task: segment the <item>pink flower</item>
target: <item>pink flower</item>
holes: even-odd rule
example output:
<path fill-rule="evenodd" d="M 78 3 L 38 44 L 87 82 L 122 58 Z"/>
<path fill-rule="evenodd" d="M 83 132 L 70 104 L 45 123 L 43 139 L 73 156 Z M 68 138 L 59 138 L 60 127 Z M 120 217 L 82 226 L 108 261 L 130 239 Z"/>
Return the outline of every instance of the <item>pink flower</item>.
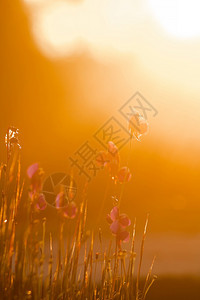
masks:
<path fill-rule="evenodd" d="M 108 143 L 108 153 L 113 154 L 111 155 L 116 155 L 114 154 L 118 153 L 118 149 L 116 145 L 115 146 L 114 142 L 110 141 Z"/>
<path fill-rule="evenodd" d="M 73 202 L 68 203 L 65 207 L 64 205 L 63 212 L 64 217 L 72 219 L 74 219 L 76 215 L 78 210 L 76 204 Z"/>
<path fill-rule="evenodd" d="M 128 242 L 130 237 L 129 233 L 126 229 L 129 225 L 130 227 L 131 222 L 127 215 L 125 214 L 121 214 L 119 213 L 119 209 L 116 205 L 111 211 L 109 215 L 107 215 L 107 220 L 110 225 L 110 229 L 113 234 L 116 235 L 116 236 L 119 241 Z"/>
<path fill-rule="evenodd" d="M 129 122 L 129 124 L 128 128 L 131 133 L 131 135 L 136 137 L 137 140 L 139 140 L 140 136 L 148 132 L 148 130 L 149 126 L 147 121 L 146 120 L 139 112 L 135 111 L 134 112 L 130 117 Z"/>
<path fill-rule="evenodd" d="M 101 167 L 105 167 L 108 161 L 107 154 L 105 151 L 101 151 L 97 154 L 96 159 L 96 161 L 97 165 Z"/>
<path fill-rule="evenodd" d="M 132 175 L 128 167 L 122 167 L 118 172 L 117 177 L 119 182 L 121 183 L 125 182 L 129 182 L 131 179 Z"/>
<path fill-rule="evenodd" d="M 36 208 L 39 210 L 44 210 L 47 206 L 47 205 L 44 194 L 41 193 L 41 195 L 40 193 L 35 203 Z"/>
<path fill-rule="evenodd" d="M 67 200 L 64 192 L 60 192 L 56 197 L 56 208 L 58 209 L 62 216 L 66 217 L 67 218 L 71 219 L 75 218 L 76 215 L 78 210 L 76 204 L 72 201 L 66 204 L 66 202 Z"/>
<path fill-rule="evenodd" d="M 37 163 L 33 163 L 35 164 L 30 165 L 27 170 L 27 174 L 30 179 L 32 179 L 32 178 L 34 175 L 39 169 L 39 164 Z"/>
<path fill-rule="evenodd" d="M 120 160 L 119 156 L 119 152 L 117 146 L 111 141 L 109 141 L 108 144 L 108 148 L 107 152 L 103 151 L 99 152 L 97 156 L 96 157 L 96 161 L 98 166 L 105 167 L 107 168 L 111 176 L 115 178 L 116 175 L 118 171 L 119 167 Z"/>
<path fill-rule="evenodd" d="M 44 173 L 42 169 L 40 168 L 38 163 L 35 163 L 30 166 L 29 166 L 27 170 L 27 174 L 30 180 L 30 186 L 31 190 L 30 195 L 32 195 L 41 191 L 42 187 L 42 180 Z"/>

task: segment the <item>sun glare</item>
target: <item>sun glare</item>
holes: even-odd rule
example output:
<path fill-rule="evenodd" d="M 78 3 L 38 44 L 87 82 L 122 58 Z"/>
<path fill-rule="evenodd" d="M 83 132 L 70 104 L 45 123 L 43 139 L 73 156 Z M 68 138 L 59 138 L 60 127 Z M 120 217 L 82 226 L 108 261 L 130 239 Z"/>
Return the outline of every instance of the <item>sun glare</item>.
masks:
<path fill-rule="evenodd" d="M 125 0 L 103 0 L 100 2 L 96 0 L 74 1 L 66 1 L 60 0 L 56 1 L 52 0 L 23 0 L 28 6 L 32 15 L 33 33 L 36 41 L 41 50 L 50 57 L 67 56 L 75 52 L 80 52 L 84 49 L 88 49 L 97 58 L 103 59 L 113 57 L 113 54 L 124 53 L 132 53 L 137 54 L 137 49 L 141 48 L 140 42 L 144 40 L 144 42 L 158 33 L 157 29 L 162 28 L 170 35 L 179 39 L 194 38 L 200 36 L 200 19 L 198 15 L 200 4 L 197 0 L 188 1 L 170 0 L 147 0 L 141 1 Z M 148 36 L 144 36 L 147 31 L 149 32 Z M 155 28 L 156 21 L 158 26 Z"/>
<path fill-rule="evenodd" d="M 143 6 L 137 4 L 131 0 L 127 0 L 125 4 L 123 0 L 110 1 L 102 0 L 100 3 L 95 0 L 88 0 L 77 3 L 62 1 L 51 1 L 47 4 L 45 0 L 41 0 L 41 6 L 37 5 L 33 7 L 33 30 L 35 38 L 41 48 L 50 54 L 52 53 L 56 55 L 67 55 L 78 48 L 81 49 L 81 46 L 89 48 L 92 52 L 97 53 L 105 49 L 107 54 L 111 49 L 122 50 L 129 50 L 133 44 L 133 29 L 136 24 L 145 18 L 145 11 Z M 31 0 L 29 4 L 39 3 L 39 0 Z M 23 0 L 28 3 L 28 0 Z"/>
<path fill-rule="evenodd" d="M 191 38 L 196 37 L 200 35 L 200 17 L 199 19 L 200 2 L 197 0 L 162 0 L 164 1 L 156 0 L 149 0 L 150 6 L 153 14 L 166 31 L 170 34 L 175 36 L 179 38 Z"/>
<path fill-rule="evenodd" d="M 63 1 L 58 1 L 45 6 L 38 11 L 36 15 L 33 27 L 33 31 L 36 39 L 38 43 L 47 53 L 51 54 L 52 52 L 56 55 L 70 55 L 78 46 L 81 41 L 82 37 L 82 18 L 80 8 L 73 5 L 67 4 Z"/>
<path fill-rule="evenodd" d="M 48 4 L 54 0 L 23 0 L 23 2 L 27 3 L 29 5 L 40 5 L 46 3 L 47 4 L 48 2 Z"/>

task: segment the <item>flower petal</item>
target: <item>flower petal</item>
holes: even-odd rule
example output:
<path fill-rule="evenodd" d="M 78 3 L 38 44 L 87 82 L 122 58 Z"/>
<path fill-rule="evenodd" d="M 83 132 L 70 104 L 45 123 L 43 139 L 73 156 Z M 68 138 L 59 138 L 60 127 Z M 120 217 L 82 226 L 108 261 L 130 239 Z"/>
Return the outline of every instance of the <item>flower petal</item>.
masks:
<path fill-rule="evenodd" d="M 120 183 L 127 182 L 129 182 L 130 181 L 132 176 L 130 171 L 128 167 L 122 167 L 119 171 L 117 175 L 118 179 Z"/>
<path fill-rule="evenodd" d="M 47 206 L 47 205 L 44 194 L 40 194 L 36 202 L 36 208 L 39 210 L 44 210 Z"/>
<path fill-rule="evenodd" d="M 124 242 L 128 242 L 130 238 L 130 235 L 128 231 L 120 231 L 117 235 L 118 239 Z"/>
<path fill-rule="evenodd" d="M 138 139 L 141 135 L 147 133 L 149 126 L 147 121 L 139 112 L 135 111 L 134 111 L 129 120 L 129 130 L 131 133 L 133 135 Z"/>
<path fill-rule="evenodd" d="M 114 221 L 119 218 L 119 209 L 116 205 L 115 208 L 114 206 L 110 213 L 110 217 L 112 221 Z"/>
<path fill-rule="evenodd" d="M 122 214 L 119 216 L 119 220 L 120 224 L 124 227 L 127 227 L 131 225 L 131 221 L 126 214 Z"/>
<path fill-rule="evenodd" d="M 104 167 L 106 165 L 107 161 L 107 153 L 105 151 L 101 151 L 97 154 L 96 158 L 96 162 L 98 166 L 100 166 Z"/>
<path fill-rule="evenodd" d="M 142 117 L 140 117 L 140 122 L 139 120 L 140 124 L 139 129 L 140 134 L 142 134 L 147 133 L 149 125 L 148 124 L 146 120 Z"/>
<path fill-rule="evenodd" d="M 39 168 L 39 164 L 37 163 L 36 163 L 32 164 L 32 165 L 28 167 L 27 172 L 28 177 L 31 179 L 36 172 L 37 172 Z"/>
<path fill-rule="evenodd" d="M 118 234 L 120 230 L 120 225 L 118 220 L 114 221 L 110 226 L 110 229 L 113 234 Z"/>
<path fill-rule="evenodd" d="M 77 213 L 77 207 L 75 203 L 73 202 L 71 202 L 65 206 L 63 211 L 64 215 L 64 217 L 70 218 L 71 219 L 75 218 L 75 217 Z"/>
<path fill-rule="evenodd" d="M 112 154 L 113 155 L 115 155 L 118 151 L 118 149 L 116 145 L 111 141 L 109 141 L 108 144 L 108 152 Z"/>

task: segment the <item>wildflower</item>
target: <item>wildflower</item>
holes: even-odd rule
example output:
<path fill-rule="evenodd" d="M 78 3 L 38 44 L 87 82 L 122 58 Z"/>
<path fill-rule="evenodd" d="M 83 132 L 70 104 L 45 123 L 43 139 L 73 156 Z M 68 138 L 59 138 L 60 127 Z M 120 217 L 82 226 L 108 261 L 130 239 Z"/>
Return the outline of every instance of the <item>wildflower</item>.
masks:
<path fill-rule="evenodd" d="M 65 206 L 64 205 L 63 212 L 64 217 L 72 219 L 74 219 L 76 215 L 78 210 L 76 205 L 73 201 L 69 203 Z"/>
<path fill-rule="evenodd" d="M 36 163 L 32 164 L 32 165 L 28 167 L 27 172 L 28 177 L 31 179 L 38 170 L 39 168 L 39 164 L 37 163 Z"/>
<path fill-rule="evenodd" d="M 96 161 L 97 165 L 101 167 L 105 167 L 108 161 L 107 153 L 105 151 L 101 151 L 97 154 L 96 159 Z"/>
<path fill-rule="evenodd" d="M 71 219 L 75 218 L 76 214 L 77 214 L 77 210 L 78 210 L 76 205 L 74 201 L 69 202 L 66 204 L 67 201 L 66 196 L 64 192 L 60 192 L 56 197 L 56 208 L 59 209 L 60 213 L 65 217 Z"/>
<path fill-rule="evenodd" d="M 96 157 L 96 161 L 98 165 L 102 167 L 106 167 L 108 170 L 110 175 L 116 184 L 117 180 L 121 183 L 125 182 L 129 182 L 132 176 L 128 167 L 122 167 L 119 171 L 120 162 L 119 151 L 116 145 L 111 141 L 109 141 L 108 144 L 108 148 L 107 152 L 103 151 L 99 152 L 97 156 Z"/>
<path fill-rule="evenodd" d="M 107 220 L 110 225 L 110 229 L 113 234 L 116 235 L 116 236 L 119 241 L 128 242 L 130 237 L 129 233 L 126 229 L 129 225 L 130 227 L 131 222 L 127 215 L 125 214 L 121 214 L 119 213 L 119 209 L 116 205 L 111 211 L 109 215 L 107 215 Z"/>
<path fill-rule="evenodd" d="M 96 161 L 98 166 L 104 167 L 108 169 L 109 173 L 114 180 L 119 168 L 120 159 L 119 158 L 119 152 L 117 146 L 111 141 L 109 141 L 108 144 L 108 148 L 107 152 L 103 151 L 99 152 L 96 157 Z"/>
<path fill-rule="evenodd" d="M 42 187 L 42 180 L 44 173 L 42 169 L 40 168 L 38 163 L 35 163 L 30 166 L 29 166 L 27 170 L 27 174 L 30 180 L 31 192 L 31 194 L 37 193 L 41 191 Z"/>
<path fill-rule="evenodd" d="M 129 182 L 131 179 L 132 175 L 128 167 L 122 167 L 118 172 L 117 177 L 119 182 L 121 183 L 125 182 Z"/>
<path fill-rule="evenodd" d="M 44 194 L 40 193 L 36 201 L 35 200 L 35 205 L 36 209 L 40 210 L 44 210 L 47 206 L 47 202 L 46 202 Z"/>
<path fill-rule="evenodd" d="M 139 112 L 135 111 L 131 114 L 129 121 L 129 123 L 128 128 L 131 133 L 132 136 L 136 137 L 137 140 L 139 140 L 140 136 L 146 133 L 147 133 L 148 129 L 149 126 L 147 121 L 146 120 Z"/>
<path fill-rule="evenodd" d="M 111 141 L 109 141 L 108 144 L 108 153 L 113 154 L 111 155 L 116 155 L 114 154 L 118 153 L 118 149 L 116 145 Z"/>

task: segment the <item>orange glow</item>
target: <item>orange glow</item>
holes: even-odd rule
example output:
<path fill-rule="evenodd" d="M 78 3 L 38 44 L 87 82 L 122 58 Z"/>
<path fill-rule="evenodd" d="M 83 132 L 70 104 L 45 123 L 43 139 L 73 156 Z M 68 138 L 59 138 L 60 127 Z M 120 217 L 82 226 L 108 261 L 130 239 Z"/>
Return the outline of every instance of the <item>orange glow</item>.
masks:
<path fill-rule="evenodd" d="M 178 1 L 116 0 L 55 1 L 51 0 L 19 0 L 9 6 L 0 3 L 0 18 L 3 30 L 1 34 L 1 79 L 0 83 L 1 99 L 1 121 L 0 140 L 2 145 L 0 153 L 1 162 L 5 161 L 6 153 L 4 138 L 8 127 L 14 125 L 20 129 L 22 168 L 24 175 L 28 165 L 38 161 L 43 168 L 46 176 L 55 172 L 72 174 L 78 188 L 77 202 L 79 203 L 85 186 L 85 179 L 76 168 L 72 168 L 69 158 L 87 141 L 92 142 L 97 152 L 105 150 L 93 136 L 112 116 L 128 130 L 128 122 L 118 110 L 137 90 L 159 111 L 155 118 L 151 113 L 148 117 L 149 130 L 147 135 L 141 137 L 141 142 L 134 140 L 120 149 L 120 166 L 129 168 L 132 175 L 130 182 L 126 182 L 121 203 L 123 211 L 127 212 L 132 221 L 137 217 L 139 238 L 146 213 L 150 213 L 148 234 L 153 237 L 153 244 L 147 239 L 147 258 L 158 250 L 158 273 L 166 275 L 197 275 L 197 269 L 200 223 L 199 178 L 200 162 L 200 84 L 200 41 L 199 22 L 185 22 L 185 2 L 180 11 L 180 25 L 184 32 L 174 27 L 174 20 L 170 24 L 168 16 L 162 17 L 167 4 L 166 15 Z M 106 233 L 105 217 L 111 208 L 115 177 L 112 178 L 112 183 L 108 188 L 108 198 L 104 197 L 108 178 L 102 169 L 88 185 L 88 228 L 97 229 L 97 212 L 103 212 L 98 221 L 102 229 Z M 47 218 L 53 231 L 57 224 L 50 212 Z M 174 271 L 174 263 L 178 267 Z M 114 192 L 119 194 L 119 189 Z"/>

